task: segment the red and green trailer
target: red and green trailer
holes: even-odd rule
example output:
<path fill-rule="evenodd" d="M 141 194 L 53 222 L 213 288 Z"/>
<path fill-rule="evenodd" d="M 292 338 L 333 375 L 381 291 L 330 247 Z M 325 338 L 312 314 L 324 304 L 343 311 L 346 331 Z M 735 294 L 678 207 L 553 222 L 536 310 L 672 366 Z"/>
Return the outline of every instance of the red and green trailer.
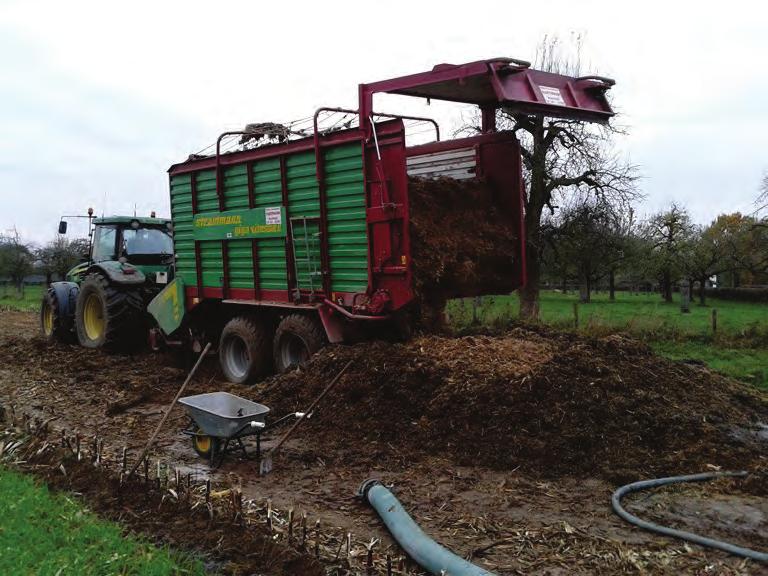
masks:
<path fill-rule="evenodd" d="M 346 342 L 374 333 L 402 328 L 415 298 L 409 222 L 409 176 L 482 179 L 493 191 L 493 202 L 518 230 L 512 271 L 516 287 L 526 283 L 523 177 L 519 143 L 511 131 L 496 131 L 496 112 L 500 107 L 514 113 L 606 122 L 613 114 L 605 95 L 614 81 L 594 76 L 575 78 L 531 69 L 525 62 L 504 57 L 458 65 L 442 64 L 427 72 L 360 85 L 358 109 L 320 108 L 304 130 L 287 129 L 275 138 L 263 137 L 255 147 L 253 131 L 227 132 L 220 136 L 211 155 L 194 155 L 169 169 L 171 209 L 176 277 L 148 306 L 167 339 L 200 349 L 205 341 L 217 341 L 222 369 L 230 381 L 249 382 L 273 370 L 282 371 L 301 363 L 324 344 Z M 470 137 L 442 140 L 435 122 L 435 142 L 407 146 L 405 124 L 425 119 L 375 112 L 373 95 L 387 93 L 476 105 L 482 118 L 481 132 Z M 328 127 L 327 117 L 336 118 L 336 125 Z"/>

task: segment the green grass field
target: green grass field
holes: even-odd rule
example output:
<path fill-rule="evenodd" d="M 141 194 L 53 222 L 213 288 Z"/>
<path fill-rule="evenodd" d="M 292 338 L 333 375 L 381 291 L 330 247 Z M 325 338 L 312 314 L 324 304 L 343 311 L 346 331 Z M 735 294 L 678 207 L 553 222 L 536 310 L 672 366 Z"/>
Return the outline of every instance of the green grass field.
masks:
<path fill-rule="evenodd" d="M 678 300 L 671 304 L 664 303 L 657 294 L 631 295 L 625 292 L 617 292 L 615 302 L 610 302 L 607 293 L 594 294 L 590 304 L 578 304 L 579 330 L 598 331 L 602 328 L 613 330 L 624 330 L 634 333 L 691 336 L 712 336 L 712 311 L 717 309 L 717 326 L 720 335 L 737 336 L 747 336 L 768 331 L 768 306 L 761 304 L 709 299 L 704 307 L 693 302 L 688 314 L 681 313 Z M 541 298 L 541 320 L 547 324 L 567 328 L 574 327 L 574 305 L 578 300 L 577 294 L 543 291 Z M 491 325 L 517 319 L 518 301 L 517 295 L 484 297 L 477 311 L 478 320 L 482 324 Z M 447 308 L 451 324 L 459 328 L 471 325 L 473 318 L 473 299 L 453 300 Z"/>
<path fill-rule="evenodd" d="M 39 310 L 43 292 L 43 285 L 28 285 L 24 287 L 23 293 L 19 293 L 15 288 L 7 285 L 0 285 L 0 309 L 6 308 L 10 309 L 26 311 L 35 311 Z"/>
<path fill-rule="evenodd" d="M 72 575 L 141 575 L 153 576 L 189 574 L 202 576 L 205 572 L 202 563 L 197 560 L 157 547 L 131 536 L 123 536 L 119 525 L 99 519 L 65 494 L 53 494 L 44 486 L 36 484 L 30 477 L 0 467 L 0 544 L 0 574 L 7 575 L 63 576 Z"/>

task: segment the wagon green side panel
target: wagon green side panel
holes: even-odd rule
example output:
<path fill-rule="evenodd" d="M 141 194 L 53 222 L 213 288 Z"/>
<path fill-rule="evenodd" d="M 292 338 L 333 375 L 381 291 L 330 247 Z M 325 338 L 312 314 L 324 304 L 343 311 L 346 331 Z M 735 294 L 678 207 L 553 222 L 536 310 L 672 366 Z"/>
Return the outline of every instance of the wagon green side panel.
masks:
<path fill-rule="evenodd" d="M 320 202 L 319 187 L 316 176 L 316 167 L 314 151 L 292 154 L 286 158 L 286 169 L 290 225 L 293 236 L 298 288 L 306 290 L 322 290 L 320 223 Z"/>
<path fill-rule="evenodd" d="M 223 283 L 223 266 L 221 245 L 219 241 L 208 240 L 198 242 L 200 253 L 201 277 L 203 286 L 214 287 L 221 287 Z M 195 173 L 195 186 L 197 209 L 197 214 L 209 212 L 214 214 L 220 210 L 216 190 L 216 183 L 215 170 L 205 170 Z M 187 282 L 193 285 L 197 283 L 196 275 Z"/>
<path fill-rule="evenodd" d="M 285 238 L 266 238 L 257 241 L 258 276 L 259 288 L 269 290 L 288 290 L 285 244 Z M 251 167 L 254 190 L 254 207 L 263 208 L 278 206 L 282 206 L 282 185 L 279 158 L 272 158 L 253 163 Z"/>
<path fill-rule="evenodd" d="M 192 190 L 190 173 L 171 177 L 170 181 L 171 201 L 171 207 L 174 231 L 174 249 L 176 257 L 176 274 L 188 285 L 194 285 L 196 281 L 196 272 L 192 226 Z"/>
<path fill-rule="evenodd" d="M 251 241 L 246 239 L 244 240 L 232 240 L 227 242 L 227 249 L 229 276 L 229 284 L 230 288 L 237 288 L 252 289 L 254 286 L 254 272 Z"/>
<path fill-rule="evenodd" d="M 329 254 L 329 263 L 331 275 L 331 291 L 364 292 L 368 284 L 368 245 L 362 147 L 361 143 L 352 143 L 328 149 L 324 152 L 324 166 Z"/>
<path fill-rule="evenodd" d="M 287 281 L 287 269 L 285 257 L 285 238 L 271 238 L 258 241 L 258 256 L 260 288 L 268 290 L 287 290 L 288 286 Z"/>
<path fill-rule="evenodd" d="M 240 215 L 245 221 L 252 210 L 249 195 L 249 181 L 253 186 L 253 209 L 259 211 L 283 206 L 283 188 L 280 157 L 223 167 L 220 175 L 223 198 L 223 211 L 217 196 L 215 170 L 210 169 L 171 177 L 171 203 L 174 226 L 174 238 L 178 276 L 189 286 L 197 285 L 195 237 L 198 243 L 202 285 L 208 287 L 224 287 L 224 259 L 229 272 L 228 287 L 236 289 L 288 290 L 288 268 L 286 254 L 286 238 L 280 235 L 256 234 L 257 238 L 237 238 L 237 234 L 202 233 L 194 227 L 196 218 L 215 225 L 218 217 Z M 323 149 L 323 161 L 331 287 L 332 292 L 364 292 L 368 285 L 368 247 L 362 142 L 355 142 Z M 315 151 L 290 154 L 284 158 L 287 205 L 283 214 L 284 226 L 291 229 L 294 242 L 288 248 L 294 254 L 298 287 L 303 290 L 322 290 L 320 215 L 320 189 L 316 177 Z M 196 216 L 192 212 L 192 194 L 195 190 Z"/>
<path fill-rule="evenodd" d="M 221 241 L 217 240 L 206 240 L 198 242 L 200 253 L 200 260 L 202 271 L 202 284 L 206 287 L 223 287 L 223 266 Z"/>
<path fill-rule="evenodd" d="M 246 209 L 249 208 L 248 201 L 248 181 L 247 166 L 244 164 L 236 166 L 229 167 L 222 171 L 223 175 L 224 210 Z"/>

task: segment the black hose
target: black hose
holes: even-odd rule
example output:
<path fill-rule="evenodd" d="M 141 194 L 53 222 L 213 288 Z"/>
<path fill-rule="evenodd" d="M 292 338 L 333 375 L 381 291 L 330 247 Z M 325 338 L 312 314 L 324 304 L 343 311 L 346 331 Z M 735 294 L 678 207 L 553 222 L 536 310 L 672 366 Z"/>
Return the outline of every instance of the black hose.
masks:
<path fill-rule="evenodd" d="M 641 528 L 668 536 L 685 540 L 703 546 L 718 549 L 739 556 L 751 559 L 768 564 L 768 554 L 754 550 L 734 545 L 726 542 L 705 537 L 686 531 L 674 529 L 643 520 L 626 511 L 621 505 L 621 500 L 626 494 L 676 483 L 702 481 L 725 477 L 744 477 L 749 474 L 743 470 L 738 472 L 714 472 L 654 479 L 635 482 L 621 487 L 612 494 L 612 507 L 617 514 L 626 521 Z"/>

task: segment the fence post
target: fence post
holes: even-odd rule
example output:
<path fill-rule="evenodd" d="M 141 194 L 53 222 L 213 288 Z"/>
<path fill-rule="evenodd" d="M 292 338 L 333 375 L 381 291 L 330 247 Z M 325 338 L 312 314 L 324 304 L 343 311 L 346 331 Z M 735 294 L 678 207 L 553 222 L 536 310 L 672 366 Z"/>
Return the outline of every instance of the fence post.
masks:
<path fill-rule="evenodd" d="M 684 280 L 680 282 L 680 289 L 681 313 L 690 313 L 690 296 L 691 286 L 689 280 Z"/>
<path fill-rule="evenodd" d="M 578 329 L 579 325 L 579 304 L 576 300 L 576 302 L 573 302 L 573 309 L 574 325 L 574 329 Z"/>
<path fill-rule="evenodd" d="M 482 305 L 482 301 L 480 296 L 473 297 L 472 322 L 473 325 L 477 325 L 479 323 L 478 312 L 478 308 Z"/>
<path fill-rule="evenodd" d="M 716 334 L 717 330 L 717 309 L 713 307 L 712 312 L 712 328 L 713 334 Z"/>

